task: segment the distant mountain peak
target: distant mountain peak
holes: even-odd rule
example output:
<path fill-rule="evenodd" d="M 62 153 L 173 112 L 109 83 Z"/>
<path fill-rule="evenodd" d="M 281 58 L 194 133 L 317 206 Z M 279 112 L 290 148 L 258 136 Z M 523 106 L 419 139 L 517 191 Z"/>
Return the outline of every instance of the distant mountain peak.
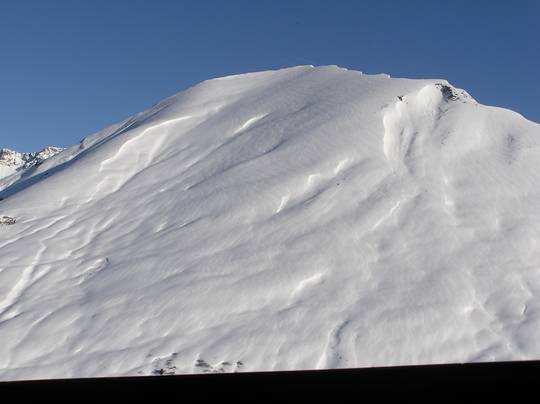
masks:
<path fill-rule="evenodd" d="M 37 152 L 25 153 L 16 151 L 6 148 L 0 148 L 0 178 L 8 176 L 17 171 L 23 170 L 39 164 L 48 158 L 53 156 L 65 149 L 52 146 L 48 146 Z"/>

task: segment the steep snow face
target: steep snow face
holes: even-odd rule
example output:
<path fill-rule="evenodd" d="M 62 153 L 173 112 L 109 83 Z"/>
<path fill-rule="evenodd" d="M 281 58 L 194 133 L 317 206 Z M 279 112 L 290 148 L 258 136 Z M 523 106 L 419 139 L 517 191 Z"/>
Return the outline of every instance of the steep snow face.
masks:
<path fill-rule="evenodd" d="M 89 137 L 24 174 L 0 181 L 0 214 L 16 221 L 0 227 L 0 379 L 13 379 L 353 367 L 540 358 L 540 126 L 511 111 L 482 105 L 444 80 L 411 80 L 369 75 L 332 66 L 302 67 L 248 74 L 206 81 L 122 122 Z"/>
<path fill-rule="evenodd" d="M 31 167 L 41 164 L 46 159 L 58 153 L 64 149 L 48 146 L 41 151 L 34 153 L 21 153 L 4 148 L 0 150 L 0 180 L 13 174 L 18 171 L 25 170 Z"/>

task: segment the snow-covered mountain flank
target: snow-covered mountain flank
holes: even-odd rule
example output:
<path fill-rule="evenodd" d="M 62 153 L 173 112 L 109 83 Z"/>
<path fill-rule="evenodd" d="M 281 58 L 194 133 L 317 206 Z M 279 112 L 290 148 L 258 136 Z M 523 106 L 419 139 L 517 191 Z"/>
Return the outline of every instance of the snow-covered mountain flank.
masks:
<path fill-rule="evenodd" d="M 16 221 L 0 227 L 0 374 L 2 380 L 41 378 L 327 368 L 527 359 L 540 359 L 540 126 L 511 111 L 479 104 L 472 97 L 443 80 L 411 80 L 369 75 L 336 67 L 299 67 L 211 79 L 161 102 L 154 107 L 106 129 L 24 171 L 0 180 L 0 215 Z"/>
<path fill-rule="evenodd" d="M 0 149 L 0 179 L 1 179 L 13 174 L 18 171 L 25 170 L 29 168 L 42 163 L 46 159 L 58 153 L 64 149 L 61 148 L 48 146 L 38 152 L 32 153 L 20 153 L 6 148 Z"/>

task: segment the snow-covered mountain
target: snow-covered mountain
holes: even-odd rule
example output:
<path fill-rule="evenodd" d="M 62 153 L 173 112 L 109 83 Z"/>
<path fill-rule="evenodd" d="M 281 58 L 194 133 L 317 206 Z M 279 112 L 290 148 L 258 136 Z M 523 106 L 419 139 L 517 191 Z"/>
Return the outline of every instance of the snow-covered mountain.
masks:
<path fill-rule="evenodd" d="M 0 150 L 0 179 L 4 178 L 18 171 L 27 169 L 40 164 L 46 159 L 58 153 L 64 149 L 61 148 L 48 146 L 38 152 L 32 153 L 23 153 L 4 148 Z"/>
<path fill-rule="evenodd" d="M 482 105 L 444 80 L 411 80 L 369 75 L 336 67 L 298 67 L 208 80 L 120 123 L 91 136 L 22 174 L 0 180 L 0 215 L 16 220 L 0 229 L 0 379 L 14 379 L 353 367 L 540 358 L 540 126 L 509 110 Z"/>

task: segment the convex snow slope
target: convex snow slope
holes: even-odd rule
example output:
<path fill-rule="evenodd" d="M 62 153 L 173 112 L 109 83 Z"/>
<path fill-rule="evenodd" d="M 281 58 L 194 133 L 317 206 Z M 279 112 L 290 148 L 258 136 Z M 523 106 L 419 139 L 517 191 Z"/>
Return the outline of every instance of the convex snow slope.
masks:
<path fill-rule="evenodd" d="M 93 136 L 49 159 L 24 176 L 0 181 L 0 214 L 16 218 L 18 223 L 0 229 L 0 379 L 13 379 L 223 371 L 302 369 L 540 358 L 540 126 L 511 111 L 482 105 L 444 80 L 393 79 L 385 75 L 367 75 L 336 67 L 299 67 L 208 80 Z"/>

